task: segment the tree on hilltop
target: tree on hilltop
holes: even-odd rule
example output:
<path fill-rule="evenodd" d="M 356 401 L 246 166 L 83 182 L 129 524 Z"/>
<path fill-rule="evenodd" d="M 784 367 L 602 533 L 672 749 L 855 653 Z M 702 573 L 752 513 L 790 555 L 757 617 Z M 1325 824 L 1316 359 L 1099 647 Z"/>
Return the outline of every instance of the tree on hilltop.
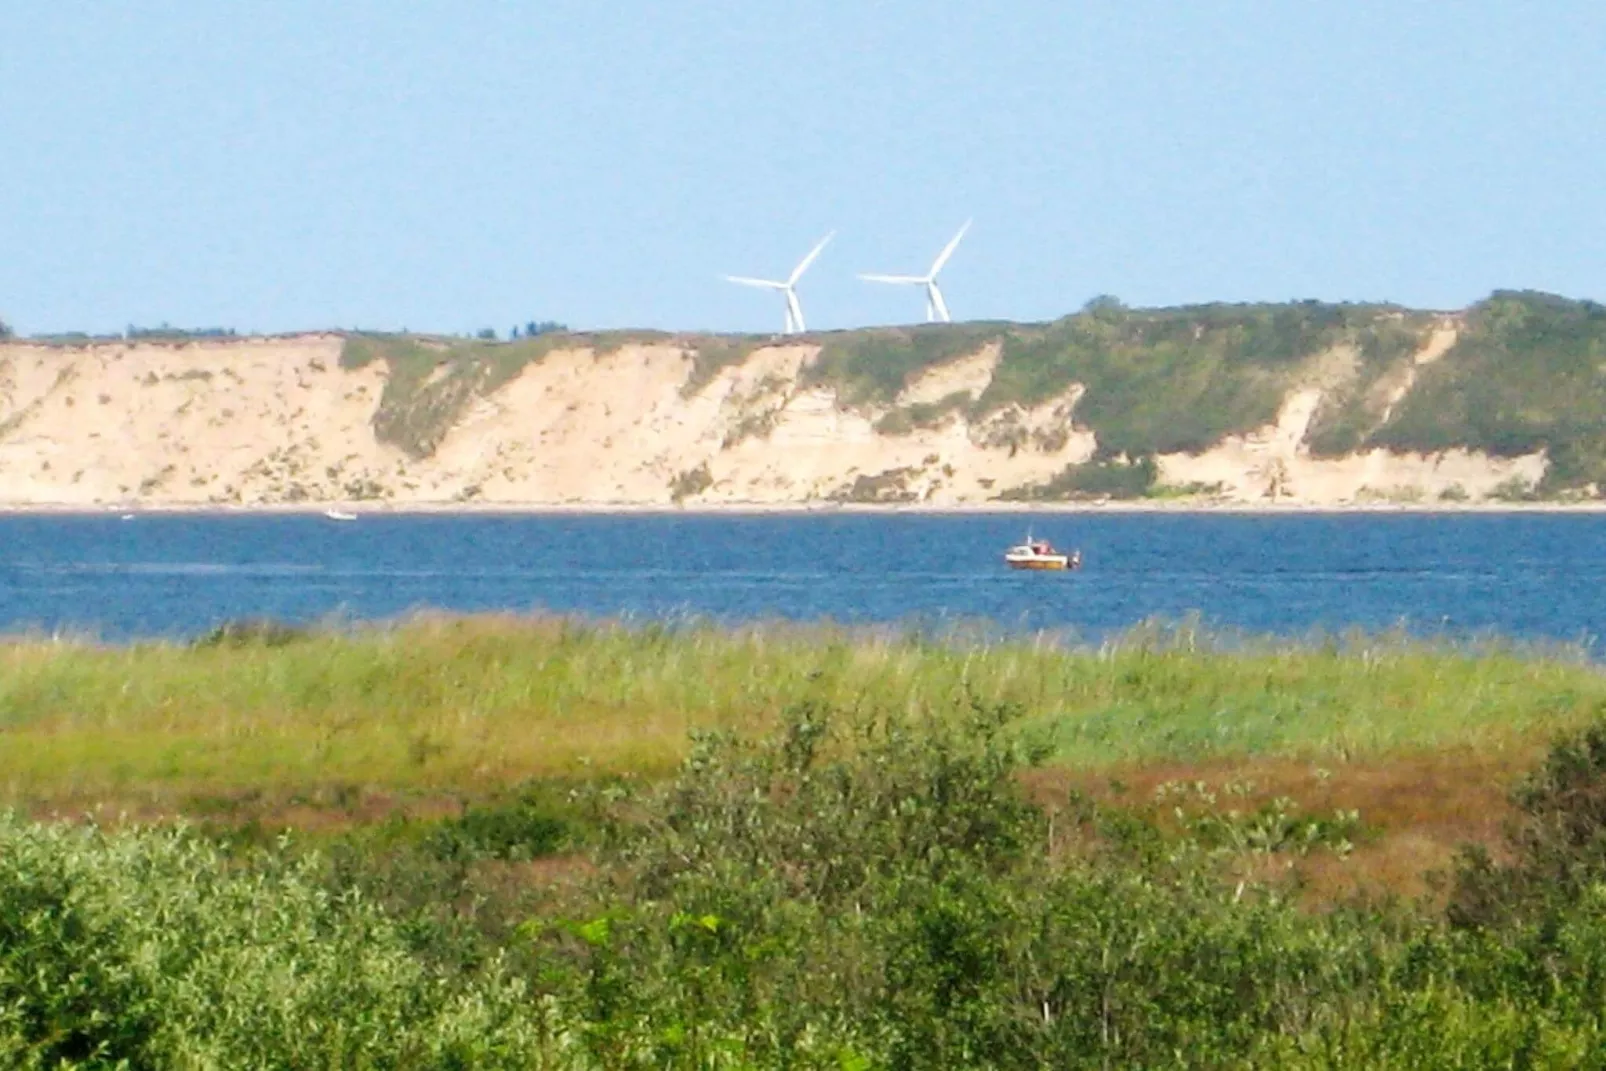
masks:
<path fill-rule="evenodd" d="M 14 338 L 14 331 L 10 324 L 3 319 L 0 319 L 0 341 L 8 340 Z"/>
<path fill-rule="evenodd" d="M 1095 315 L 1118 316 L 1127 311 L 1127 305 L 1117 297 L 1109 294 L 1100 294 L 1088 300 L 1081 309 L 1082 313 L 1086 315 Z"/>

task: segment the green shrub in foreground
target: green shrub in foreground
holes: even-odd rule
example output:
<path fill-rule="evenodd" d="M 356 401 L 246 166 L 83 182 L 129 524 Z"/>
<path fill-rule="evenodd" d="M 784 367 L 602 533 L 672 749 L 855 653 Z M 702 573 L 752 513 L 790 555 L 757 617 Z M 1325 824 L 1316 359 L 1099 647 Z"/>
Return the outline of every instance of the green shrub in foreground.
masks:
<path fill-rule="evenodd" d="M 320 884 L 313 863 L 270 862 L 251 871 L 233 871 L 212 849 L 181 831 L 104 833 L 96 829 L 33 825 L 0 815 L 0 1064 L 9 1067 L 444 1067 L 527 1066 L 543 1046 L 539 1016 L 522 984 L 492 969 L 460 986 L 431 975 L 411 956 L 392 922 L 356 896 L 332 894 Z"/>
<path fill-rule="evenodd" d="M 1376 1067 L 1589 1066 L 1606 1038 L 1606 893 L 1584 898 L 1547 924 L 1478 931 L 1453 928 L 1422 906 L 1363 904 L 1319 916 L 1302 911 L 1274 875 L 1285 852 L 1347 847 L 1354 815 L 1329 823 L 1220 812 L 1167 833 L 1145 811 L 1105 812 L 1082 802 L 1066 812 L 1076 828 L 1049 851 L 1049 816 L 1021 798 L 1015 773 L 1038 753 L 1002 730 L 1011 712 L 982 706 L 956 721 L 861 719 L 809 705 L 794 708 L 772 740 L 705 737 L 670 787 L 632 803 L 640 819 L 615 846 L 603 914 L 531 933 L 578 973 L 569 1004 L 582 1012 L 594 1053 L 627 1039 L 657 1038 L 651 1054 L 661 1066 L 700 1066 L 719 1049 L 766 1068 L 815 1064 L 823 1057 L 892 1068 L 1237 1066 Z"/>
<path fill-rule="evenodd" d="M 1174 1063 L 1179 1052 L 1198 1065 L 1243 1058 L 1267 1037 L 1297 1037 L 1315 1021 L 1331 993 L 1351 990 L 1377 973 L 1379 935 L 1364 927 L 1305 917 L 1272 887 L 1235 888 L 1220 881 L 1219 854 L 1198 845 L 1164 845 L 1109 827 L 1106 847 L 1077 862 L 1049 858 L 1047 815 L 1022 798 L 1015 774 L 1039 753 L 1002 731 L 1014 712 L 979 704 L 962 719 L 857 719 L 807 704 L 793 710 L 774 739 L 756 742 L 724 734 L 703 738 L 672 785 L 635 805 L 645 815 L 613 849 L 615 885 L 600 899 L 612 909 L 590 920 L 538 930 L 555 957 L 577 956 L 576 1006 L 583 1008 L 592 1040 L 653 1035 L 664 1040 L 655 1057 L 665 1066 L 708 1056 L 697 1029 L 740 1044 L 744 1056 L 767 1068 L 830 1055 L 893 1068 L 1143 1066 Z"/>

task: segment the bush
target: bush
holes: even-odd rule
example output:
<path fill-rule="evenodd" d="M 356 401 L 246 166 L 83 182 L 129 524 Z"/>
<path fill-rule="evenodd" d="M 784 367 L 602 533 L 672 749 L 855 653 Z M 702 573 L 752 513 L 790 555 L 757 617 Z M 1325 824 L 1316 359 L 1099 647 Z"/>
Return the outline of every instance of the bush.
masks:
<path fill-rule="evenodd" d="M 312 862 L 269 862 L 253 872 L 236 874 L 213 850 L 182 831 L 106 833 L 96 829 L 30 825 L 0 814 L 0 1061 L 11 1067 L 273 1067 L 350 1066 L 529 1066 L 541 1050 L 538 1020 L 527 1012 L 528 993 L 494 968 L 459 984 L 430 973 L 413 958 L 393 924 L 358 897 L 328 893 Z"/>
<path fill-rule="evenodd" d="M 1521 817 L 1508 834 L 1509 863 L 1497 866 L 1485 851 L 1464 852 L 1456 877 L 1449 909 L 1452 921 L 1465 926 L 1491 926 L 1514 916 L 1531 916 L 1535 913 L 1566 913 L 1606 884 L 1606 721 L 1555 741 L 1541 767 L 1515 788 L 1512 799 Z"/>
<path fill-rule="evenodd" d="M 219 327 L 190 329 L 173 327 L 164 322 L 156 328 L 146 328 L 130 325 L 126 328 L 125 337 L 131 341 L 175 341 L 179 342 L 202 339 L 215 339 L 232 338 L 236 336 L 236 329 Z"/>
<path fill-rule="evenodd" d="M 1154 490 L 1158 476 L 1158 466 L 1152 457 L 1144 456 L 1130 462 L 1125 459 L 1095 460 L 1087 463 L 1070 465 L 1047 483 L 1011 489 L 998 496 L 1002 500 L 1043 501 L 1088 498 L 1134 499 L 1146 497 Z"/>
<path fill-rule="evenodd" d="M 461 816 L 441 823 L 428 838 L 429 850 L 441 860 L 486 858 L 505 861 L 524 861 L 554 854 L 573 844 L 575 829 L 564 802 L 553 798 L 537 786 L 527 790 L 509 803 L 469 806 Z"/>
<path fill-rule="evenodd" d="M 265 618 L 244 618 L 221 623 L 193 642 L 196 648 L 284 647 L 311 638 L 312 633 L 306 628 Z"/>
<path fill-rule="evenodd" d="M 1374 973 L 1374 940 L 1361 926 L 1308 918 L 1272 890 L 1223 884 L 1219 864 L 1246 837 L 1266 853 L 1305 849 L 1342 833 L 1321 823 L 1258 812 L 1253 816 L 1200 815 L 1201 841 L 1169 839 L 1147 816 L 1076 807 L 1064 855 L 1051 859 L 1048 815 L 1023 799 L 1017 774 L 1043 752 L 1011 729 L 1017 711 L 974 702 L 928 718 L 861 719 L 808 702 L 789 710 L 780 733 L 760 742 L 719 733 L 703 736 L 673 784 L 630 802 L 634 820 L 615 829 L 608 852 L 610 906 L 591 918 L 541 929 L 549 957 L 578 956 L 572 999 L 585 1009 L 594 1042 L 657 1037 L 656 1061 L 699 1067 L 717 1037 L 743 1066 L 1036 1067 L 1154 1066 L 1185 1052 L 1193 1064 L 1231 1063 L 1270 1039 L 1300 1036 L 1337 994 Z"/>

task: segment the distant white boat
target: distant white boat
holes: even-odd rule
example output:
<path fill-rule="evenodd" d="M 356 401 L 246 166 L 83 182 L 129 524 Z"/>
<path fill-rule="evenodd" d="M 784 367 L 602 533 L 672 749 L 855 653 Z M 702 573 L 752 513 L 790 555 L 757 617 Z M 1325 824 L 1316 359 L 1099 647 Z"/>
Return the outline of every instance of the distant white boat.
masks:
<path fill-rule="evenodd" d="M 1058 551 L 1046 540 L 1035 539 L 1029 534 L 1024 542 L 1007 550 L 1004 556 L 1005 563 L 1012 569 L 1041 570 L 1075 570 L 1081 567 L 1081 556 L 1078 549 L 1067 553 Z"/>
<path fill-rule="evenodd" d="M 325 516 L 332 520 L 339 521 L 353 521 L 357 519 L 356 514 L 335 509 L 326 509 Z"/>

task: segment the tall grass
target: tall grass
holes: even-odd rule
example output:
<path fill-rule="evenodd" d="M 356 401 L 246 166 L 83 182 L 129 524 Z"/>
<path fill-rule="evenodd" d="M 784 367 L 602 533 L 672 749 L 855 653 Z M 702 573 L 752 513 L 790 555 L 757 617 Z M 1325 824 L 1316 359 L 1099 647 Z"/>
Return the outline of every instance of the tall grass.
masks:
<path fill-rule="evenodd" d="M 1080 766 L 1258 756 L 1338 760 L 1444 748 L 1519 746 L 1606 709 L 1606 677 L 1576 655 L 1493 645 L 1478 648 L 1361 636 L 1292 643 L 1228 642 L 1189 629 L 1143 628 L 1096 648 L 1065 645 L 1047 636 L 1010 638 L 778 625 L 730 630 L 701 624 L 639 626 L 546 619 L 418 619 L 393 626 L 315 632 L 285 643 L 99 645 L 17 640 L 0 649 L 0 791 L 13 800 L 298 788 L 342 782 L 391 789 L 493 788 L 533 777 L 664 772 L 680 759 L 690 728 L 763 729 L 786 707 L 809 701 L 870 715 L 938 712 L 969 696 L 1013 711 L 1012 730 L 1049 742 L 1055 763 Z"/>

